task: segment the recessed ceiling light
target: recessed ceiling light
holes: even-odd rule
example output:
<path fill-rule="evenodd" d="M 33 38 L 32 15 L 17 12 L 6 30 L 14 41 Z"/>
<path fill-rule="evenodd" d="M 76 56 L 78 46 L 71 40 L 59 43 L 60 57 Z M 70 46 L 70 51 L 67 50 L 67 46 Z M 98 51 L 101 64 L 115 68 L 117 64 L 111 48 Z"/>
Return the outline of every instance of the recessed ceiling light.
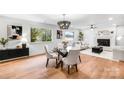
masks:
<path fill-rule="evenodd" d="M 111 17 L 107 19 L 110 21 L 112 21 L 114 19 Z"/>

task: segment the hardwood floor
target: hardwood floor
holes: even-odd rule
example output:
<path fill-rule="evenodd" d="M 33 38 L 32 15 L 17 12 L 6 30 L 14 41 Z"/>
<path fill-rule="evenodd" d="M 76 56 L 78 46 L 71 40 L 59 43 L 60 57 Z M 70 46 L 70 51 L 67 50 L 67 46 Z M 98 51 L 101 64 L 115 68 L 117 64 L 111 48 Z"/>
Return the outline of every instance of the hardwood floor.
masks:
<path fill-rule="evenodd" d="M 0 63 L 0 78 L 3 79 L 91 79 L 89 78 L 94 79 L 111 79 L 120 78 L 118 79 L 124 78 L 124 62 L 115 62 L 108 60 L 103 59 L 90 56 L 85 55 L 81 55 L 81 64 L 78 65 L 78 72 L 75 72 L 72 68 L 72 71 L 70 75 L 68 75 L 67 71 L 67 67 L 65 67 L 62 71 L 60 68 L 56 69 L 55 66 L 55 60 L 50 60 L 49 64 L 47 68 L 45 67 L 46 63 L 46 57 L 44 55 L 40 55 L 40 56 L 31 57 L 23 59 L 16 60 L 2 63 Z"/>

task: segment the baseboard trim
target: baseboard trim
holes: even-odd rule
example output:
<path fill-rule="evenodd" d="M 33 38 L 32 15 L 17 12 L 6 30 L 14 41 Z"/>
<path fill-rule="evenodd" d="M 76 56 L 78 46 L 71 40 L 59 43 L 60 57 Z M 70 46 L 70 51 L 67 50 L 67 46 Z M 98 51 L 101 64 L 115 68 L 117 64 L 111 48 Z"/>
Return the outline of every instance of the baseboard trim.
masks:
<path fill-rule="evenodd" d="M 26 56 L 14 58 L 5 60 L 1 60 L 0 63 L 3 63 L 16 60 L 27 58 L 32 57 L 43 55 L 46 53 L 40 53 L 42 54 L 38 54 Z"/>

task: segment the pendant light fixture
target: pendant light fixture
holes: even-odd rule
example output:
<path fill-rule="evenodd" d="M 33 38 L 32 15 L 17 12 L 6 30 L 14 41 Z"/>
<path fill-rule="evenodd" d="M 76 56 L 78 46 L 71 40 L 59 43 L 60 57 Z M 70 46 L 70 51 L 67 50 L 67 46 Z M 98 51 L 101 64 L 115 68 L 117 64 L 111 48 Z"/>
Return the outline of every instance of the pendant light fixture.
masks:
<path fill-rule="evenodd" d="M 63 14 L 63 20 L 62 21 L 58 21 L 57 23 L 60 29 L 68 29 L 71 23 L 70 21 L 65 20 L 65 18 L 66 14 Z"/>

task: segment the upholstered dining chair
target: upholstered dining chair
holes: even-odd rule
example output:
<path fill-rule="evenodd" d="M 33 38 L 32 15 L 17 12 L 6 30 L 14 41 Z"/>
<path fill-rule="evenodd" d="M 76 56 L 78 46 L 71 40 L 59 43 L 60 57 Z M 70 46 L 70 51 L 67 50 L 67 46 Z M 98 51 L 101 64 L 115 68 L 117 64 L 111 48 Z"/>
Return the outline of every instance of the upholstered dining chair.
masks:
<path fill-rule="evenodd" d="M 77 72 L 78 72 L 77 64 L 81 63 L 80 62 L 79 60 L 80 52 L 79 50 L 70 50 L 68 56 L 62 59 L 62 65 L 61 63 L 62 67 L 61 65 L 62 69 L 63 69 L 63 65 L 67 65 L 68 67 L 68 74 L 70 74 L 70 67 L 73 66 L 74 66 Z"/>
<path fill-rule="evenodd" d="M 47 68 L 49 61 L 49 59 L 55 59 L 56 61 L 56 66 L 58 62 L 58 55 L 56 53 L 49 51 L 48 45 L 46 45 L 44 46 L 45 50 L 47 59 L 46 66 Z"/>

